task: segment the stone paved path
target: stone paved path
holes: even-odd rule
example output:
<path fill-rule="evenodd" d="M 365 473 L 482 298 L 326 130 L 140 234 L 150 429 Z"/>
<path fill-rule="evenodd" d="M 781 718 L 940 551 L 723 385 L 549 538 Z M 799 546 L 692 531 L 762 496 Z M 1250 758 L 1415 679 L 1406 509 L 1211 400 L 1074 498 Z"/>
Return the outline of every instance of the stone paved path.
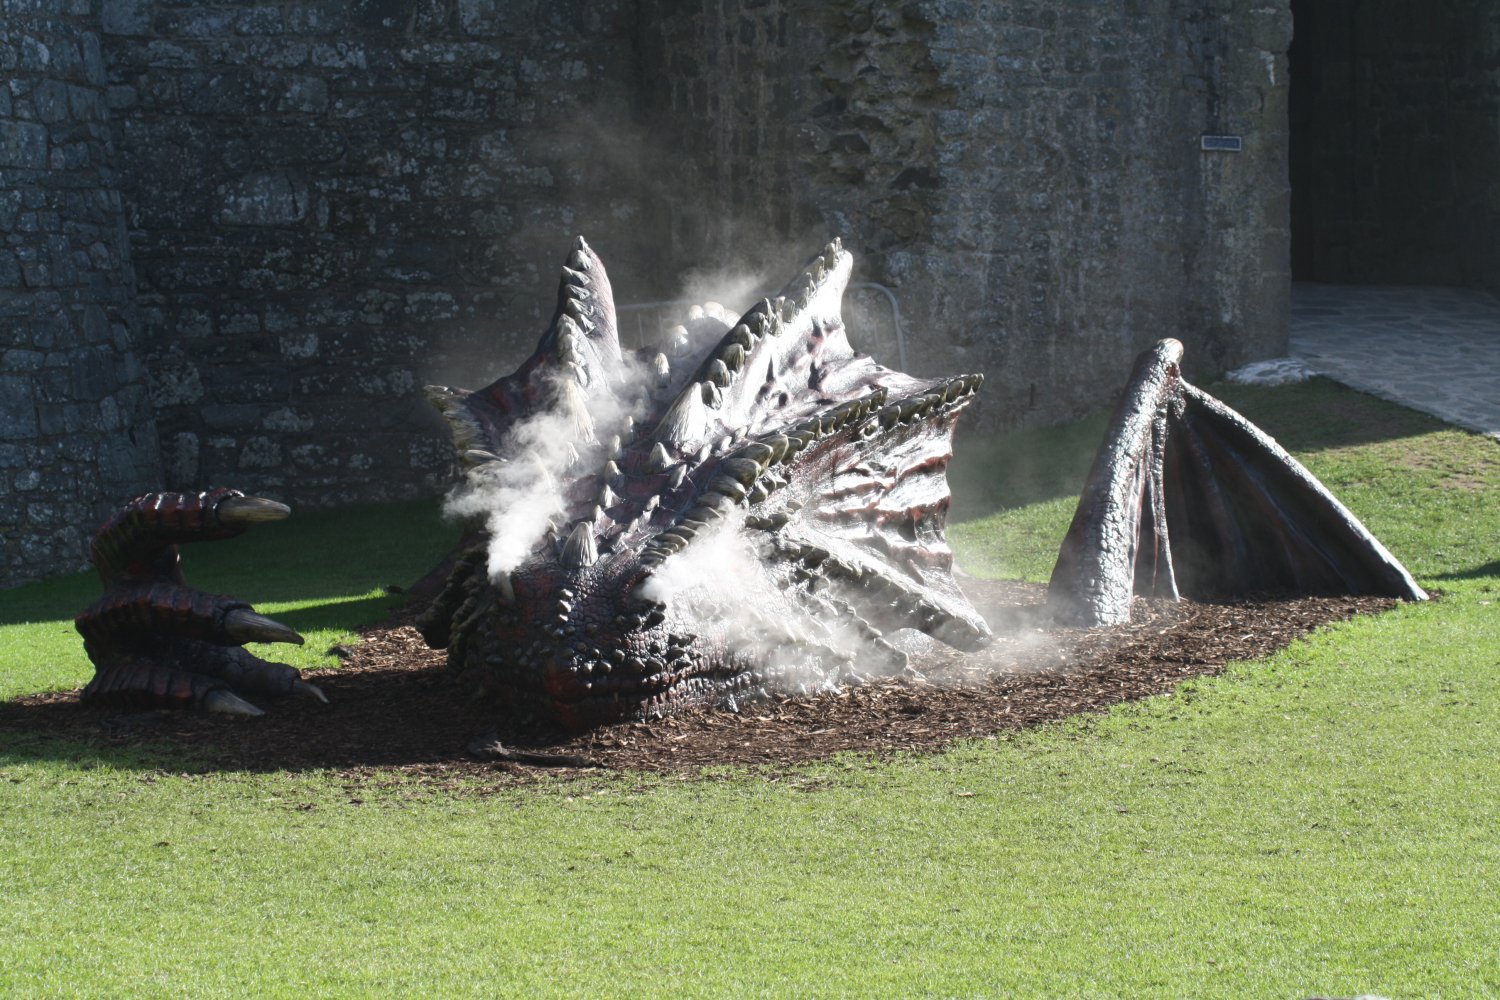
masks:
<path fill-rule="evenodd" d="M 1293 286 L 1289 353 L 1315 371 L 1350 386 L 1437 416 L 1454 424 L 1500 438 L 1500 298 L 1478 290 L 1425 287 L 1352 286 L 1299 283 Z"/>

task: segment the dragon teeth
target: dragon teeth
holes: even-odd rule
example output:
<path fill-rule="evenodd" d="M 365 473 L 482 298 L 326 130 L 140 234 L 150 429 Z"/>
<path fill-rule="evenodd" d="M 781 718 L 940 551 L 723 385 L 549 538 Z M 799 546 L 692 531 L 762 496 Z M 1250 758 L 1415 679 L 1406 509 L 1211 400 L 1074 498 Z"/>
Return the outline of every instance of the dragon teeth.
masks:
<path fill-rule="evenodd" d="M 737 503 L 746 496 L 747 488 L 744 484 L 727 475 L 721 475 L 714 478 L 706 488 L 707 492 L 725 496 Z"/>
<path fill-rule="evenodd" d="M 751 486 L 763 470 L 763 466 L 750 458 L 728 458 L 720 463 L 720 469 L 731 478 L 747 489 Z"/>
<path fill-rule="evenodd" d="M 778 457 L 775 449 L 770 443 L 759 441 L 753 441 L 742 446 L 736 453 L 736 457 L 756 463 L 761 469 L 768 465 Z M 782 445 L 782 453 L 784 454 L 786 439 L 781 437 Z"/>
<path fill-rule="evenodd" d="M 758 443 L 767 448 L 771 456 L 769 462 L 779 462 L 786 456 L 790 446 L 790 441 L 785 435 L 775 434 L 762 439 Z"/>

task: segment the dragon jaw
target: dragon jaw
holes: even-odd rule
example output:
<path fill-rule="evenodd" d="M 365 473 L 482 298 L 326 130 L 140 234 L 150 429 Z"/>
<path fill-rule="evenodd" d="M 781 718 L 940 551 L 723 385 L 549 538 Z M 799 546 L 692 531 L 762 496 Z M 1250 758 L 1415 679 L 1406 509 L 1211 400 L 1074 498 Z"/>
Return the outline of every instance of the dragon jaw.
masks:
<path fill-rule="evenodd" d="M 601 262 L 580 238 L 563 269 L 556 311 L 534 354 L 514 373 L 472 393 L 432 386 L 428 394 L 449 419 L 460 454 L 471 467 L 455 507 L 486 519 L 485 543 L 464 555 L 426 617 L 423 634 L 487 690 L 571 728 L 762 692 L 808 690 L 902 667 L 906 658 L 882 637 L 885 630 L 911 626 L 966 648 L 988 640 L 988 628 L 955 585 L 943 532 L 949 497 L 945 478 L 954 424 L 982 377 L 917 380 L 852 351 L 839 312 L 853 260 L 835 240 L 777 298 L 762 300 L 735 323 L 712 307 L 696 311 L 675 340 L 690 349 L 674 368 L 664 353 L 620 351 L 608 280 Z"/>

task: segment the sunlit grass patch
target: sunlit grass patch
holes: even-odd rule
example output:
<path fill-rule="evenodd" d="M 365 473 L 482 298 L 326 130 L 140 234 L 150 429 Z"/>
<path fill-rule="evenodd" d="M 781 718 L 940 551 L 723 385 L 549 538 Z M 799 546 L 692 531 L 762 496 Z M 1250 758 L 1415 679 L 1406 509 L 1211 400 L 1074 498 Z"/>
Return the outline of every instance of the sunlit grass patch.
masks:
<path fill-rule="evenodd" d="M 1483 997 L 1500 995 L 1496 961 L 1500 699 L 1500 445 L 1323 382 L 1275 390 L 1213 389 L 1293 449 L 1442 599 L 1328 627 L 1272 657 L 1100 715 L 883 762 L 847 756 L 776 772 L 720 769 L 705 781 L 616 774 L 495 791 L 403 773 L 167 773 L 119 746 L 51 743 L 0 731 L 0 995 L 861 996 Z M 410 583 L 452 540 L 430 505 L 388 509 L 310 514 L 240 540 L 188 549 L 188 579 L 203 588 L 242 595 L 318 634 L 307 660 L 386 607 L 385 585 Z M 1045 433 L 959 442 L 952 542 L 970 572 L 1045 579 L 1103 424 L 1098 419 Z M 76 577 L 0 595 L 0 682 L 9 693 L 82 683 L 90 672 L 68 619 L 98 592 L 94 580 Z"/>

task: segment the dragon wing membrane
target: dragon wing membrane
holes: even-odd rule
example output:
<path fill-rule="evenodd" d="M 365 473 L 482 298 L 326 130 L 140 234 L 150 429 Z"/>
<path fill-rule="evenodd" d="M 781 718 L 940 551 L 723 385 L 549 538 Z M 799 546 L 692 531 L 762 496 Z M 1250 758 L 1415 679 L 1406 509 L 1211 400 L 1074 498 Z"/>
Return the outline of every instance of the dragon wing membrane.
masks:
<path fill-rule="evenodd" d="M 1262 593 L 1373 594 L 1421 601 L 1426 595 L 1396 559 L 1317 479 L 1272 439 L 1237 412 L 1183 380 L 1178 367 L 1183 345 L 1168 338 L 1141 355 L 1087 480 L 1049 585 L 1049 605 L 1060 618 L 1083 626 L 1128 622 L 1131 594 L 1218 599 Z"/>

